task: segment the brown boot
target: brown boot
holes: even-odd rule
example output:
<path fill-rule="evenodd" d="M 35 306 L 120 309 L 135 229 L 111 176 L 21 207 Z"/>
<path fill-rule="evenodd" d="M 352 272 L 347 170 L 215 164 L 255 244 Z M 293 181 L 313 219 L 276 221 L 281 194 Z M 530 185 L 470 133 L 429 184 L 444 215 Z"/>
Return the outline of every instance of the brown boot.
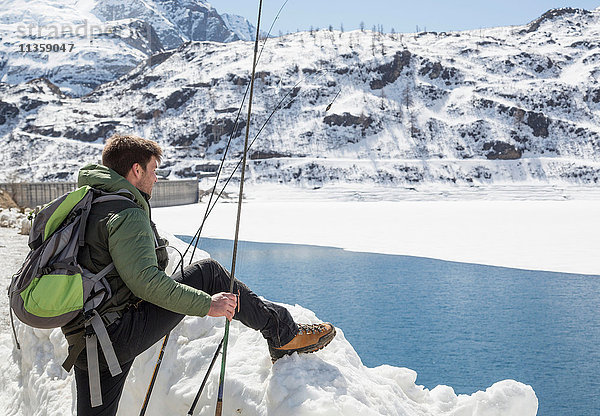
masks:
<path fill-rule="evenodd" d="M 279 348 L 269 347 L 271 357 L 273 363 L 278 359 L 286 355 L 290 355 L 295 352 L 302 353 L 309 353 L 317 351 L 329 344 L 336 334 L 335 327 L 329 323 L 323 323 L 319 324 L 298 324 L 299 331 L 297 335 L 287 344 Z"/>

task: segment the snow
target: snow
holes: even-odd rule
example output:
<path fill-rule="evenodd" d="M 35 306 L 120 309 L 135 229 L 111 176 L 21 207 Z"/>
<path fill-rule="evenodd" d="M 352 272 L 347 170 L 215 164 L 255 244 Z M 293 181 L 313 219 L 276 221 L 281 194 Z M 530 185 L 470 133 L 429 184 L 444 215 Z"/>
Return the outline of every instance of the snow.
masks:
<path fill-rule="evenodd" d="M 600 208 L 600 195 L 595 188 L 558 188 L 528 185 L 485 188 L 450 188 L 438 187 L 410 189 L 378 188 L 372 186 L 351 188 L 327 187 L 312 191 L 280 186 L 255 186 L 245 188 L 248 199 L 243 206 L 240 239 L 248 241 L 304 244 L 337 247 L 355 251 L 427 257 L 445 260 L 525 269 L 586 274 L 600 274 L 600 258 L 595 254 L 600 242 L 600 219 L 596 214 Z M 178 235 L 193 234 L 205 211 L 205 204 L 155 209 L 152 217 L 156 223 Z M 203 230 L 203 237 L 233 239 L 237 205 L 220 203 L 212 212 Z M 198 218 L 197 225 L 190 223 L 189 218 Z"/>
<path fill-rule="evenodd" d="M 538 401 L 532 387 L 512 380 L 505 380 L 470 395 L 456 395 L 450 386 L 439 386 L 429 390 L 417 384 L 417 373 L 413 370 L 385 365 L 374 368 L 365 367 L 340 327 L 336 337 L 328 347 L 314 354 L 284 357 L 272 366 L 266 344 L 259 334 L 234 321 L 231 327 L 223 414 L 265 415 L 381 415 L 428 416 L 432 415 L 527 416 L 537 414 Z M 412 241 L 418 224 L 429 224 L 421 241 L 428 238 L 435 251 L 444 245 L 451 254 L 457 241 L 448 241 L 445 233 L 449 232 L 467 245 L 484 234 L 472 227 L 457 229 L 467 224 L 453 217 L 465 218 L 480 210 L 491 210 L 487 224 L 493 223 L 493 215 L 501 212 L 511 218 L 516 214 L 531 219 L 540 201 L 503 201 L 458 201 L 355 202 L 344 189 L 335 196 L 346 195 L 342 202 L 303 193 L 294 189 L 250 188 L 257 199 L 249 199 L 243 207 L 242 238 L 269 241 L 338 245 L 347 248 L 381 250 L 388 242 L 396 252 L 411 245 L 400 240 Z M 15 350 L 6 318 L 2 323 L 0 335 L 0 406 L 6 415 L 48 416 L 74 414 L 74 382 L 72 374 L 65 373 L 60 366 L 66 354 L 66 343 L 59 330 L 34 330 L 17 322 L 17 335 L 24 349 Z M 223 319 L 186 317 L 171 335 L 147 415 L 183 414 L 187 412 L 223 332 Z M 159 349 L 160 342 L 137 358 L 128 378 L 118 415 L 137 413 L 143 400 Z M 189 218 L 202 218 L 203 204 L 155 209 L 152 216 L 172 244 L 184 249 L 184 244 L 165 232 L 192 234 L 196 225 Z M 18 235 L 15 229 L 0 228 L 0 257 L 1 279 L 6 284 L 26 253 L 26 237 Z M 595 201 L 544 201 L 545 218 L 563 218 L 566 211 L 588 219 Z M 228 238 L 235 204 L 221 203 L 214 211 L 207 223 L 206 236 Z M 213 414 L 218 381 L 215 368 L 194 414 Z M 286 305 L 297 321 L 311 323 L 320 321 L 315 313 L 298 305 Z M 509 227 L 497 227 L 498 239 L 506 243 L 510 238 Z M 458 224 L 454 230 L 447 227 L 449 217 Z M 583 241 L 589 242 L 590 234 L 582 236 Z M 359 244 L 355 243 L 370 235 L 370 239 Z M 0 307 L 8 307 L 2 298 Z M 537 238 L 532 237 L 527 241 L 535 243 Z M 469 203 L 475 203 L 474 208 L 468 209 Z"/>
<path fill-rule="evenodd" d="M 32 210 L 27 208 L 23 213 L 20 209 L 14 208 L 0 208 L 0 227 L 8 228 L 8 227 L 20 229 L 19 230 L 21 234 L 28 235 L 31 227 L 30 221 L 27 218 L 29 214 Z"/>

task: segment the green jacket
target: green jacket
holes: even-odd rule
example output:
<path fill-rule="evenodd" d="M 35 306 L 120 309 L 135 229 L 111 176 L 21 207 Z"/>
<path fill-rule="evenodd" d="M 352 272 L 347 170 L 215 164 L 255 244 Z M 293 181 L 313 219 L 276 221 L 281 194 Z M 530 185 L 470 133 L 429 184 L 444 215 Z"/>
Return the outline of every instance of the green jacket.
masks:
<path fill-rule="evenodd" d="M 117 269 L 106 276 L 114 296 L 97 309 L 102 314 L 107 311 L 123 309 L 123 305 L 133 303 L 141 299 L 177 313 L 188 315 L 204 316 L 208 313 L 212 297 L 204 292 L 174 281 L 159 268 L 155 248 L 155 235 L 151 226 L 150 208 L 142 193 L 123 177 L 111 169 L 101 165 L 90 164 L 79 171 L 78 186 L 88 185 L 105 191 L 114 192 L 125 189 L 133 194 L 133 202 L 121 201 L 112 201 L 94 205 L 88 218 L 85 240 L 86 244 L 80 251 L 78 258 L 80 264 L 94 273 L 98 272 L 112 261 Z"/>

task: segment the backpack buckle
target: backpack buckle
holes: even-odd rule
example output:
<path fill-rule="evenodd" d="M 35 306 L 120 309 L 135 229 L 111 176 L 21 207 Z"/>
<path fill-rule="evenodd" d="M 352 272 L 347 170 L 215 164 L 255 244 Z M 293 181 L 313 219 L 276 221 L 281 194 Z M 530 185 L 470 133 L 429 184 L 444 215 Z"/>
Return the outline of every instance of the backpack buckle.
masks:
<path fill-rule="evenodd" d="M 45 267 L 41 269 L 40 270 L 40 275 L 44 275 L 51 274 L 51 273 L 53 270 L 53 268 L 49 267 Z"/>
<path fill-rule="evenodd" d="M 93 309 L 88 311 L 83 312 L 85 331 L 85 337 L 89 337 L 95 334 L 92 324 L 92 320 L 94 316 Z"/>

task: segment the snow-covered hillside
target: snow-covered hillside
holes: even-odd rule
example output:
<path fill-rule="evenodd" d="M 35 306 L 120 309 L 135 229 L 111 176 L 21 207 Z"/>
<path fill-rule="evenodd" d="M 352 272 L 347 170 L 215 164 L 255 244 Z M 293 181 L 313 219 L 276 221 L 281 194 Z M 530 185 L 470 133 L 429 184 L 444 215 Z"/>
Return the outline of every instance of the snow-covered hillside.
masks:
<path fill-rule="evenodd" d="M 367 31 L 342 32 L 325 30 L 292 34 L 267 41 L 258 66 L 251 136 L 255 134 L 281 99 L 283 103 L 251 148 L 250 179 L 256 181 L 290 182 L 312 187 L 332 182 L 358 182 L 413 185 L 427 182 L 467 184 L 532 181 L 595 184 L 600 177 L 600 83 L 600 10 L 560 9 L 550 11 L 528 25 L 448 33 L 384 34 Z M 103 140 L 115 132 L 132 132 L 158 141 L 166 149 L 163 167 L 171 172 L 169 178 L 194 177 L 221 156 L 234 125 L 238 108 L 250 79 L 252 44 L 244 42 L 229 43 L 191 42 L 169 51 L 158 53 L 121 78 L 104 84 L 83 98 L 64 97 L 45 80 L 17 86 L 0 84 L 0 145 L 5 150 L 0 157 L 0 180 L 9 176 L 35 180 L 68 179 L 82 161 L 97 161 Z M 244 120 L 234 134 L 232 159 L 240 155 Z"/>
<path fill-rule="evenodd" d="M 82 95 L 89 92 L 98 86 L 128 72 L 149 56 L 163 49 L 159 39 L 151 26 L 144 21 L 137 19 L 126 19 L 103 22 L 81 7 L 74 1 L 66 2 L 58 1 L 36 0 L 28 2 L 16 0 L 0 11 L 0 81 L 11 84 L 18 84 L 40 77 L 46 77 L 62 88 L 64 93 L 75 95 Z M 47 45 L 57 50 L 45 52 Z"/>

